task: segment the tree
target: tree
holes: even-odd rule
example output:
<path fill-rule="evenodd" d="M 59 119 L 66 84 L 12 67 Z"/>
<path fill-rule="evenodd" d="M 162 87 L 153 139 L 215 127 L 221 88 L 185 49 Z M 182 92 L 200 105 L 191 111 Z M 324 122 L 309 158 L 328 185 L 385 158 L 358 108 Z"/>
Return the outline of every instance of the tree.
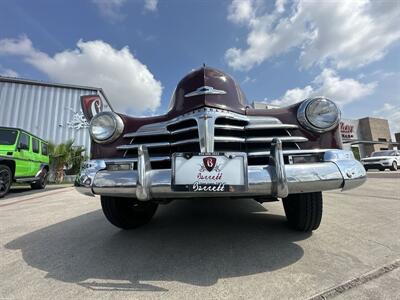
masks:
<path fill-rule="evenodd" d="M 74 141 L 69 139 L 66 143 L 62 143 L 57 145 L 49 142 L 50 169 L 54 172 L 55 182 L 60 183 L 64 180 L 64 172 L 66 168 L 69 174 L 75 172 L 75 175 L 79 170 L 80 166 L 82 162 L 85 158 L 84 151 L 85 153 L 85 148 L 81 146 L 73 146 Z"/>

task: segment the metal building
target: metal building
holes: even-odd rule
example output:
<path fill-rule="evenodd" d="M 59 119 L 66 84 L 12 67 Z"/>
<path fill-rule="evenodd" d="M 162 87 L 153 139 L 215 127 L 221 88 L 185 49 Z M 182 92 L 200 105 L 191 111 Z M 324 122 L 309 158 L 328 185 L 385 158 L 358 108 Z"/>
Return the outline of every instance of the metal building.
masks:
<path fill-rule="evenodd" d="M 90 87 L 62 84 L 56 84 L 24 79 L 5 77 L 0 76 L 0 126 L 15 127 L 21 128 L 30 132 L 48 141 L 55 143 L 60 143 L 65 142 L 69 139 L 73 139 L 76 146 L 84 146 L 89 152 L 90 144 L 90 139 L 87 127 L 88 124 L 81 111 L 80 96 L 97 94 L 102 98 L 104 106 L 104 110 L 111 110 L 111 107 L 104 93 L 101 88 Z"/>

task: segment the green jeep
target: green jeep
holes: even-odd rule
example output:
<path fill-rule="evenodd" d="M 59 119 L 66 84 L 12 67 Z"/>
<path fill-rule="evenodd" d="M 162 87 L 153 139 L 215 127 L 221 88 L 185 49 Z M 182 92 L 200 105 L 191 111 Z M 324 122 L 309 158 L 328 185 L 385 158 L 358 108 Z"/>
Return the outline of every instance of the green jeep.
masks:
<path fill-rule="evenodd" d="M 46 185 L 49 168 L 48 143 L 41 139 L 23 130 L 16 128 L 0 127 L 0 198 L 7 194 L 13 181 L 18 182 L 30 183 L 32 189 L 44 189 Z"/>

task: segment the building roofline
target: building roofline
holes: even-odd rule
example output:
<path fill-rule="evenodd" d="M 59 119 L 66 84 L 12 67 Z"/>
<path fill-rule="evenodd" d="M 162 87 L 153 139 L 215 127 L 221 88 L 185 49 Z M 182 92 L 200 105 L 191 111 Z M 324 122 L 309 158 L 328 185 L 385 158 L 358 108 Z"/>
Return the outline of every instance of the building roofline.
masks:
<path fill-rule="evenodd" d="M 34 85 L 47 86 L 56 87 L 67 88 L 71 88 L 89 90 L 101 90 L 101 88 L 95 87 L 84 86 L 72 84 L 66 84 L 47 82 L 38 80 L 34 80 L 22 78 L 11 77 L 1 76 L 0 74 L 0 81 L 4 82 L 19 83 L 30 84 Z"/>
<path fill-rule="evenodd" d="M 0 82 L 18 83 L 23 84 L 27 84 L 43 86 L 49 87 L 68 88 L 78 89 L 92 91 L 98 91 L 104 98 L 111 110 L 114 111 L 114 110 L 102 88 L 86 86 L 77 85 L 73 84 L 68 84 L 54 83 L 37 80 L 34 80 L 21 78 L 2 76 L 0 74 Z"/>

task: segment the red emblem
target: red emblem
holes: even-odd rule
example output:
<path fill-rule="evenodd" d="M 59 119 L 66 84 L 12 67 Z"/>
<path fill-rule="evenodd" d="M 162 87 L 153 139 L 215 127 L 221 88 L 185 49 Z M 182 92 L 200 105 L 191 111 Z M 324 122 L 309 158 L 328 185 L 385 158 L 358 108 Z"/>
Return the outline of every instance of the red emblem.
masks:
<path fill-rule="evenodd" d="M 81 105 L 82 111 L 87 120 L 89 121 L 97 114 L 103 111 L 103 103 L 101 99 L 98 95 L 87 95 L 85 96 L 81 96 Z"/>
<path fill-rule="evenodd" d="M 216 164 L 216 158 L 214 157 L 205 157 L 204 159 L 203 157 L 203 162 L 206 169 L 210 172 L 213 170 Z"/>

